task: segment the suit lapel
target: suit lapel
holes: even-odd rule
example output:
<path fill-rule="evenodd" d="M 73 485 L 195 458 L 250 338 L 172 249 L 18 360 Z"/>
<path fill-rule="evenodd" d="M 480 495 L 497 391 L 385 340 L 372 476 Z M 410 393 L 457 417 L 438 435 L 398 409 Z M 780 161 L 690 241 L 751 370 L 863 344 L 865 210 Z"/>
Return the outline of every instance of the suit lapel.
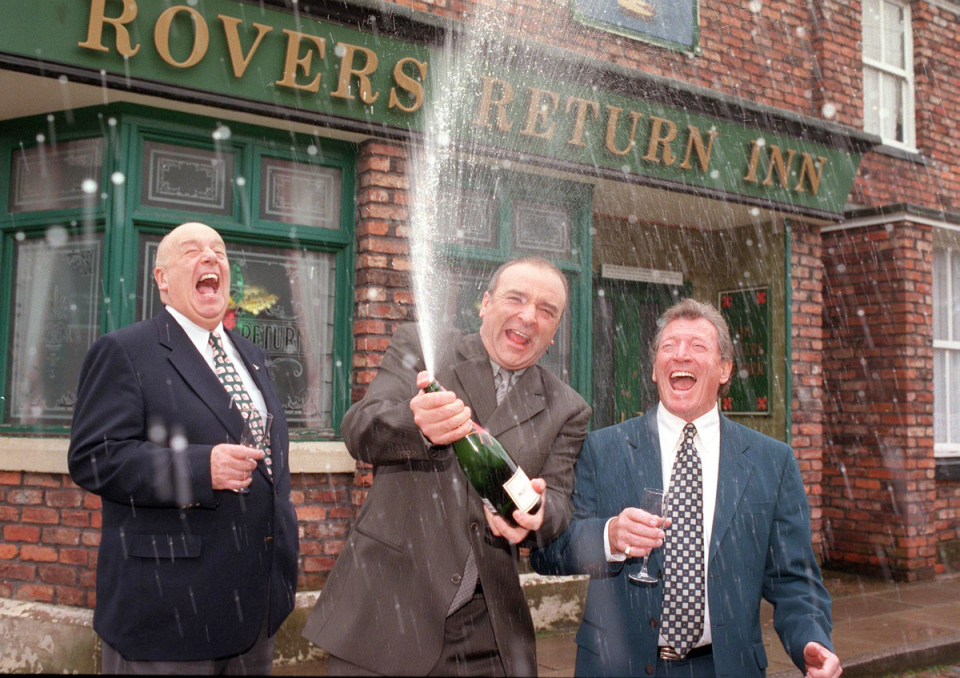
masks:
<path fill-rule="evenodd" d="M 455 365 L 454 370 L 463 389 L 456 394 L 473 410 L 474 420 L 489 429 L 490 419 L 496 407 L 492 373 L 492 369 L 488 355 L 483 348 L 481 339 L 478 334 L 462 336 L 457 351 L 463 359 Z M 491 435 L 497 436 L 492 430 Z"/>
<path fill-rule="evenodd" d="M 752 472 L 752 466 L 744 454 L 749 446 L 730 421 L 721 415 L 721 433 L 717 496 L 710 548 L 710 561 L 714 558 L 725 534 L 729 527 Z"/>
<path fill-rule="evenodd" d="M 170 352 L 168 359 L 186 383 L 200 398 L 221 422 L 234 441 L 238 440 L 243 430 L 243 420 L 238 410 L 233 406 L 222 384 L 177 322 L 165 309 L 154 320 L 157 324 L 160 344 L 167 348 Z"/>
<path fill-rule="evenodd" d="M 488 421 L 487 430 L 495 437 L 512 428 L 530 419 L 546 408 L 545 391 L 540 368 L 535 365 L 527 369 L 517 382 L 506 395 L 501 404 L 496 407 Z"/>

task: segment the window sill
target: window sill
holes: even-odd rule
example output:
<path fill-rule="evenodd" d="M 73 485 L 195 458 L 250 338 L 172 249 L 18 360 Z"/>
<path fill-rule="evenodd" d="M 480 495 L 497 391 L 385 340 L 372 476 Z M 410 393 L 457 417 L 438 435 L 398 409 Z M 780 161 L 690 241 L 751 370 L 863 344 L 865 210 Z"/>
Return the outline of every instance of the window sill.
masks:
<path fill-rule="evenodd" d="M 920 152 L 886 144 L 883 144 L 871 150 L 881 154 L 901 160 L 924 166 L 929 166 L 932 161 L 924 156 Z"/>
<path fill-rule="evenodd" d="M 68 473 L 67 461 L 68 439 L 63 438 L 9 437 L 0 437 L 0 470 L 4 471 L 64 474 Z M 356 469 L 356 462 L 349 454 L 343 442 L 291 442 L 290 461 L 291 472 L 295 474 L 308 473 L 353 473 Z"/>
<path fill-rule="evenodd" d="M 951 481 L 956 480 L 960 480 L 960 456 L 954 457 L 940 457 L 936 458 L 936 466 L 935 479 L 939 481 L 944 480 Z"/>

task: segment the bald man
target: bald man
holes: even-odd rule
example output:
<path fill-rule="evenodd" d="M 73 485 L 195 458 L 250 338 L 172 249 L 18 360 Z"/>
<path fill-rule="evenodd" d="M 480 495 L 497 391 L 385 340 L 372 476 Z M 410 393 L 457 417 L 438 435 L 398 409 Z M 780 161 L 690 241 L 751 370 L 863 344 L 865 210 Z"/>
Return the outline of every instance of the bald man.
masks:
<path fill-rule="evenodd" d="M 229 301 L 230 270 L 224 242 L 216 231 L 201 223 L 186 223 L 169 232 L 158 247 L 154 276 L 165 308 L 155 317 L 102 336 L 90 348 L 82 367 L 68 456 L 71 476 L 78 485 L 102 498 L 103 527 L 99 550 L 94 628 L 103 640 L 103 672 L 169 674 L 270 673 L 274 634 L 293 608 L 297 578 L 298 533 L 290 494 L 287 428 L 281 405 L 267 372 L 267 353 L 221 324 Z M 275 417 L 271 429 L 256 448 L 238 444 L 245 429 L 260 426 L 267 411 Z"/>

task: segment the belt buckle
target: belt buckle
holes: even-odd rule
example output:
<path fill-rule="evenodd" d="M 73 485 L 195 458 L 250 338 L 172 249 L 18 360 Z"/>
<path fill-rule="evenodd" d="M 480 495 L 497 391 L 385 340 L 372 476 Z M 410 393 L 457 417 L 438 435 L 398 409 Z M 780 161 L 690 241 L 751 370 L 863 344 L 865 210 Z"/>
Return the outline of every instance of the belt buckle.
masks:
<path fill-rule="evenodd" d="M 663 661 L 677 661 L 682 659 L 683 657 L 671 647 L 667 646 L 659 646 L 659 659 Z"/>

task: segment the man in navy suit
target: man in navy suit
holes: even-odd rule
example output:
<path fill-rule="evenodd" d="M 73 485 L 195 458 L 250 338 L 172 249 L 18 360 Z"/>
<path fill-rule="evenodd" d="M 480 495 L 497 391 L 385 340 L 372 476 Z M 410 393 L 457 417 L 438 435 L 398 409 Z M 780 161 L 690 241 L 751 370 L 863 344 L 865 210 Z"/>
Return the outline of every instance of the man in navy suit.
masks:
<path fill-rule="evenodd" d="M 767 664 L 759 618 L 761 597 L 775 605 L 775 627 L 792 661 L 810 678 L 837 678 L 842 670 L 831 644 L 831 604 L 812 550 L 808 505 L 797 462 L 790 447 L 720 416 L 716 399 L 727 391 L 733 364 L 733 346 L 726 323 L 714 307 L 687 298 L 664 313 L 653 347 L 653 376 L 661 403 L 644 416 L 589 434 L 575 468 L 574 515 L 567 531 L 545 549 L 533 553 L 533 566 L 542 574 L 591 574 L 585 613 L 577 637 L 576 676 L 764 677 Z M 666 489 L 666 520 L 638 509 L 644 488 Z M 630 580 L 648 554 L 652 585 Z"/>
<path fill-rule="evenodd" d="M 99 549 L 94 627 L 103 640 L 103 673 L 163 673 L 167 674 L 270 673 L 274 634 L 293 608 L 297 581 L 298 538 L 296 517 L 290 498 L 287 430 L 281 404 L 267 374 L 267 354 L 249 341 L 222 326 L 229 299 L 230 273 L 224 242 L 214 229 L 199 223 L 185 223 L 167 234 L 158 247 L 154 275 L 165 309 L 155 317 L 102 336 L 90 348 L 82 367 L 69 451 L 69 469 L 76 484 L 102 497 L 102 535 Z M 249 416 L 270 412 L 275 420 L 260 449 L 237 444 L 247 425 L 241 410 Z"/>

